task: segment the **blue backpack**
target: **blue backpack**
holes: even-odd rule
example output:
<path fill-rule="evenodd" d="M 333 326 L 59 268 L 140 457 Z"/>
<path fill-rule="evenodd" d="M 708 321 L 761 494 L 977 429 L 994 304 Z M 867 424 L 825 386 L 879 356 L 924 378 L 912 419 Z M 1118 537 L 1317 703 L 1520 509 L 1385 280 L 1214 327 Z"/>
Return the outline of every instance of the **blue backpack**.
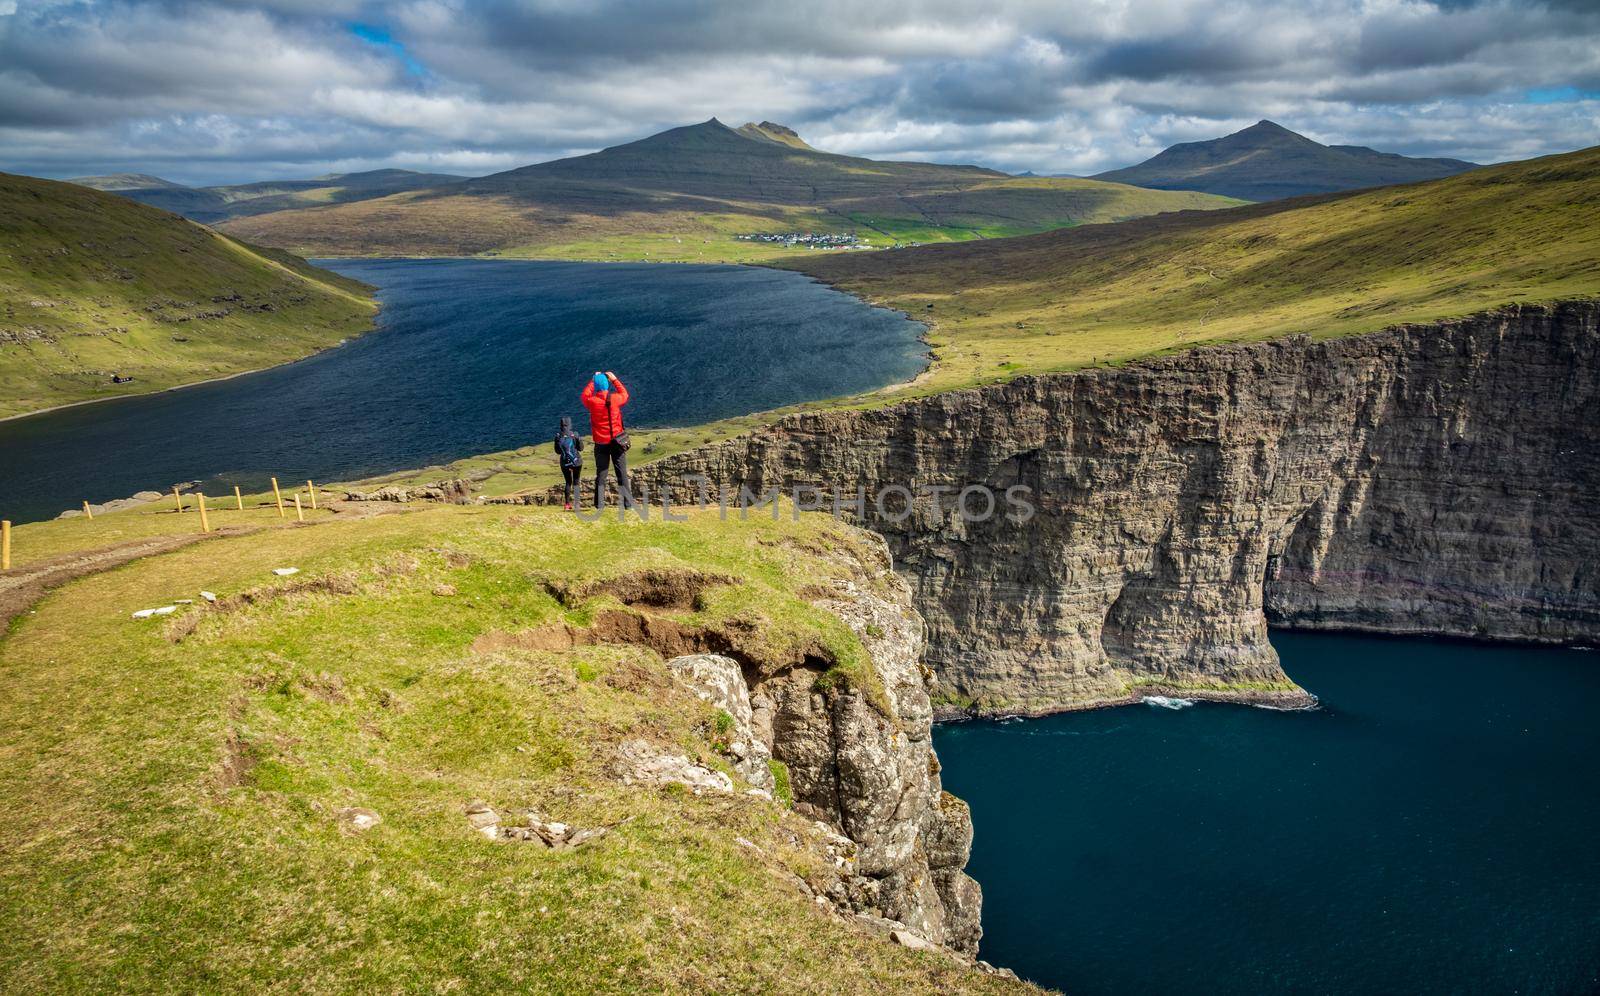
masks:
<path fill-rule="evenodd" d="M 579 449 L 579 438 L 573 433 L 563 433 L 556 438 L 556 444 L 562 466 L 568 468 L 579 467 L 583 464 Z"/>

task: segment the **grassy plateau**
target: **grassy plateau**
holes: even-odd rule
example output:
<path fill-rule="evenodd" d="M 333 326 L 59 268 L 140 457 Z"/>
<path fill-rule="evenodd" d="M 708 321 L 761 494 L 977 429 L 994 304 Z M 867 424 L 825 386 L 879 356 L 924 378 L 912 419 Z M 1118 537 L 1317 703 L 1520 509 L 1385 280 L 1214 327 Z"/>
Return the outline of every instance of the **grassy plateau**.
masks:
<path fill-rule="evenodd" d="M 312 266 L 284 252 L 247 245 L 178 217 L 119 197 L 66 183 L 0 174 L 0 417 L 104 397 L 148 392 L 283 363 L 370 330 L 375 308 L 366 286 Z M 112 384 L 112 376 L 133 377 L 130 383 Z"/>
<path fill-rule="evenodd" d="M 713 709 L 673 682 L 660 656 L 644 646 L 611 643 L 545 652 L 480 639 L 560 621 L 581 627 L 616 602 L 609 594 L 562 602 L 550 590 L 651 568 L 694 570 L 732 577 L 692 610 L 660 610 L 685 626 L 736 620 L 766 646 L 819 641 L 837 657 L 841 681 L 872 683 L 871 663 L 854 633 L 804 594 L 865 554 L 864 539 L 824 518 L 585 523 L 555 510 L 444 506 L 326 507 L 304 525 L 281 521 L 254 498 L 246 510 L 213 513 L 225 535 L 70 582 L 18 618 L 0 641 L 0 780 L 0 989 L 7 991 L 851 992 L 1024 991 L 1027 987 L 973 972 L 943 955 L 907 951 L 820 909 L 795 883 L 820 873 L 816 826 L 777 801 L 621 783 L 610 767 L 619 742 L 639 738 L 726 771 Z M 23 525 L 15 534 L 22 566 L 107 543 L 194 532 L 197 516 L 156 505 L 81 519 Z M 480 836 L 466 821 L 472 800 L 610 833 L 579 848 L 561 850 Z M 134 620 L 134 610 L 194 598 L 171 616 Z M 362 830 L 347 819 L 352 808 L 374 812 L 381 822 Z"/>

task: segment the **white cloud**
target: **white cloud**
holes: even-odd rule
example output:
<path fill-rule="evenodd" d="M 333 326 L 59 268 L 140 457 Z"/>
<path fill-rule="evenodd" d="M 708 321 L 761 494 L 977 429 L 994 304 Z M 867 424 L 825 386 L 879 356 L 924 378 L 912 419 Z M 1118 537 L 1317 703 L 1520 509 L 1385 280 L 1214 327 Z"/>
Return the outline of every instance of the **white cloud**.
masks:
<path fill-rule="evenodd" d="M 384 4 L 355 0 L 0 0 L 0 167 L 58 175 L 135 168 L 206 182 L 389 164 L 484 172 L 616 143 L 708 117 L 784 120 L 820 147 L 869 156 L 970 161 L 1016 170 L 1092 172 L 1138 161 L 1172 142 L 1209 138 L 1267 116 L 1320 140 L 1408 153 L 1501 161 L 1594 143 L 1600 82 L 1600 10 L 1585 0 L 1300 0 L 1080 0 L 996 0 L 982 5 L 961 0 L 653 0 L 406 0 Z"/>

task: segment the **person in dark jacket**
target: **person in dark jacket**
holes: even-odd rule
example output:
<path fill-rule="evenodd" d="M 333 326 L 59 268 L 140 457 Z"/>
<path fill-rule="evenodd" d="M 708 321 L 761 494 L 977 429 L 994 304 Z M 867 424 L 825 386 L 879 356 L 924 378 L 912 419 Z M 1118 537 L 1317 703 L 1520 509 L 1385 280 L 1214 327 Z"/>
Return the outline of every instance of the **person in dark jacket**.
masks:
<path fill-rule="evenodd" d="M 596 465 L 595 506 L 597 510 L 604 507 L 604 496 L 610 467 L 615 467 L 619 492 L 624 508 L 631 508 L 634 504 L 627 473 L 626 452 L 629 445 L 621 410 L 629 401 L 628 390 L 614 373 L 596 371 L 580 396 L 590 418 Z"/>
<path fill-rule="evenodd" d="M 558 431 L 554 439 L 554 449 L 559 458 L 564 480 L 564 490 L 565 510 L 572 510 L 580 479 L 582 460 L 583 439 L 572 429 L 572 421 L 570 417 L 560 417 Z"/>

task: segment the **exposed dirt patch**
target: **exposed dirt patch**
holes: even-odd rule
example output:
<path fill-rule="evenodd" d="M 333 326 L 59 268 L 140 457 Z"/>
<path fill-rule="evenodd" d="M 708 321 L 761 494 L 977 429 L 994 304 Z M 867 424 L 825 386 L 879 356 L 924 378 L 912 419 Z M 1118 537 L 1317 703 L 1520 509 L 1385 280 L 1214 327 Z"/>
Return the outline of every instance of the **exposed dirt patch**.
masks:
<path fill-rule="evenodd" d="M 223 755 L 215 770 L 215 784 L 220 793 L 245 784 L 251 771 L 258 762 L 249 745 L 235 730 L 231 730 L 224 743 Z"/>
<path fill-rule="evenodd" d="M 665 658 L 704 653 L 717 653 L 734 659 L 751 674 L 769 675 L 799 667 L 823 672 L 838 663 L 831 651 L 816 640 L 794 648 L 775 649 L 760 638 L 760 624 L 737 618 L 706 627 L 692 626 L 670 618 L 625 610 L 609 610 L 598 613 L 590 627 L 577 627 L 563 621 L 515 633 L 494 630 L 477 638 L 472 645 L 473 652 L 483 654 L 512 649 L 558 652 L 591 645 L 631 645 L 647 647 Z"/>
<path fill-rule="evenodd" d="M 608 595 L 631 607 L 683 611 L 701 611 L 704 607 L 704 594 L 713 587 L 740 584 L 739 579 L 730 576 L 708 573 L 690 569 L 647 569 L 572 586 L 561 582 L 547 582 L 546 587 L 565 607 L 572 608 L 593 597 Z"/>
<path fill-rule="evenodd" d="M 307 696 L 332 704 L 345 704 L 349 701 L 342 677 L 329 672 L 320 672 L 316 674 L 303 674 L 297 677 L 296 686 Z"/>

